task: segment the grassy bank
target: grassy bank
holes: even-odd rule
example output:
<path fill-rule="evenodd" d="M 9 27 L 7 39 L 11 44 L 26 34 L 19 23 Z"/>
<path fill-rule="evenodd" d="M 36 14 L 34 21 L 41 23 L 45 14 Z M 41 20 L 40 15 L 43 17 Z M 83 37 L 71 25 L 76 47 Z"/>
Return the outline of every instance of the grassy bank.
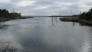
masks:
<path fill-rule="evenodd" d="M 67 17 L 63 18 L 60 18 L 61 21 L 68 22 L 78 22 L 82 24 L 89 25 L 91 25 L 92 27 L 92 21 L 90 21 L 83 19 L 78 19 L 77 17 L 73 18 L 75 17 Z"/>
<path fill-rule="evenodd" d="M 0 22 L 9 21 L 10 20 L 14 20 L 10 18 L 0 18 Z"/>
<path fill-rule="evenodd" d="M 60 18 L 61 21 L 67 21 L 65 22 L 72 21 L 77 22 L 78 20 L 78 18 L 70 17 L 63 17 L 65 18 Z"/>
<path fill-rule="evenodd" d="M 13 18 L 15 19 L 11 18 L 0 18 L 0 22 L 3 22 L 11 20 L 16 20 L 17 18 Z M 28 17 L 21 17 L 22 18 L 18 18 L 19 19 L 27 19 Z M 33 17 L 29 17 L 30 18 L 31 18 Z"/>
<path fill-rule="evenodd" d="M 17 19 L 17 18 L 0 18 L 0 22 L 5 22 L 6 21 L 13 20 Z M 22 19 L 23 18 L 19 18 L 18 19 Z"/>

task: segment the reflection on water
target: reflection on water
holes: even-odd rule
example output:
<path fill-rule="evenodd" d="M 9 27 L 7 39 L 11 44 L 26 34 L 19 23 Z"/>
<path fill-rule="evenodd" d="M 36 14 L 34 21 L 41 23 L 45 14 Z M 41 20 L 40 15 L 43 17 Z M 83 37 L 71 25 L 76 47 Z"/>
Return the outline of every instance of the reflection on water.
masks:
<path fill-rule="evenodd" d="M 91 39 L 92 39 L 91 27 L 85 26 L 81 26 L 77 23 L 67 22 L 63 22 L 59 21 L 59 17 L 55 18 L 56 17 L 36 17 L 28 19 L 15 20 L 9 21 L 1 24 L 7 25 L 8 26 L 4 26 L 8 28 L 4 28 L 0 29 L 0 42 L 8 42 L 9 48 L 9 49 L 14 50 L 15 50 L 16 48 L 17 52 L 92 52 L 91 47 L 92 49 L 92 43 Z M 0 46 L 1 49 L 3 47 L 1 46 Z M 7 47 L 7 45 L 4 46 Z M 13 48 L 15 49 L 10 49 Z"/>
<path fill-rule="evenodd" d="M 0 29 L 4 30 L 5 29 L 9 26 L 8 25 L 0 23 Z"/>
<path fill-rule="evenodd" d="M 52 26 L 55 26 L 57 22 L 57 17 L 49 17 L 51 18 Z"/>

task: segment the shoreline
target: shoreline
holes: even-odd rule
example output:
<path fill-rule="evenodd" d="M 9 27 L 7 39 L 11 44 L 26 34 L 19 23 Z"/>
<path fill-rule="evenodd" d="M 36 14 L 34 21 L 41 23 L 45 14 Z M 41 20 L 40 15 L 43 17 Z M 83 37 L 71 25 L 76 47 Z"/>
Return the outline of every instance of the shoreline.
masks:
<path fill-rule="evenodd" d="M 0 22 L 4 22 L 12 20 L 20 19 L 24 19 L 31 18 L 33 17 L 22 17 L 18 18 L 13 18 L 15 19 L 11 18 L 0 18 Z"/>
<path fill-rule="evenodd" d="M 65 18 L 60 18 L 61 21 L 68 22 L 79 22 L 77 23 L 88 25 L 92 26 L 92 21 L 89 21 L 84 19 L 80 19 L 77 17 L 63 17 Z"/>

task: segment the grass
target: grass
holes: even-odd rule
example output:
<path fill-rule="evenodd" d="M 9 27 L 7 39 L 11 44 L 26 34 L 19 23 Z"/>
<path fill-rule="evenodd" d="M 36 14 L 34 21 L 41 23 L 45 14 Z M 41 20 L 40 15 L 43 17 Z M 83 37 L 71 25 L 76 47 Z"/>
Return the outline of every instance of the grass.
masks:
<path fill-rule="evenodd" d="M 77 22 L 78 20 L 78 18 L 70 17 L 66 17 L 64 18 L 60 18 L 61 21 L 72 21 Z"/>
<path fill-rule="evenodd" d="M 14 20 L 18 18 L 12 19 L 14 18 L 0 18 L 0 22 L 6 22 L 4 21 Z M 24 19 L 31 18 L 33 17 L 22 17 L 18 19 Z"/>
<path fill-rule="evenodd" d="M 78 19 L 77 17 L 73 18 L 75 17 L 66 17 L 64 18 L 60 18 L 61 21 L 68 22 L 80 22 L 78 23 L 88 25 L 92 26 L 92 21 L 90 21 L 83 19 Z"/>

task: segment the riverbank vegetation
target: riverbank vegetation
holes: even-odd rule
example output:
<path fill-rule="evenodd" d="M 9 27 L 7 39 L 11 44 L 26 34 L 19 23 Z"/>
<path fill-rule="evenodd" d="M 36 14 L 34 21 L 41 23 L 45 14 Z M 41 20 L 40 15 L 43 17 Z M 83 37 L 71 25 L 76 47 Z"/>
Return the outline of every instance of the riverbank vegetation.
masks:
<path fill-rule="evenodd" d="M 7 21 L 13 19 L 20 19 L 21 18 L 21 14 L 19 13 L 14 12 L 10 13 L 8 10 L 4 9 L 0 9 L 0 21 Z"/>
<path fill-rule="evenodd" d="M 88 12 L 84 12 L 79 15 L 79 19 L 84 19 L 90 21 L 92 21 L 92 7 L 91 10 L 90 8 Z"/>
<path fill-rule="evenodd" d="M 91 10 L 90 8 L 88 12 L 84 12 L 80 14 L 75 17 L 68 17 L 60 18 L 61 21 L 68 21 L 77 22 L 85 24 L 90 25 L 92 26 L 92 7 Z"/>

